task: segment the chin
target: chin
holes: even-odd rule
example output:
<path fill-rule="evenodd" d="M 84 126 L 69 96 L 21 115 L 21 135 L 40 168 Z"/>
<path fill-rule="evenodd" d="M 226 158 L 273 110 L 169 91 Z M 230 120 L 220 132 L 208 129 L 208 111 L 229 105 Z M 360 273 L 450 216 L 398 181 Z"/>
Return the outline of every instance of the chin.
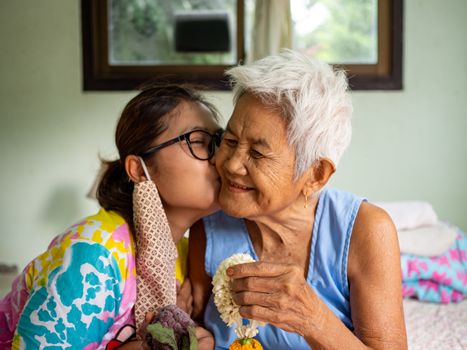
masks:
<path fill-rule="evenodd" d="M 218 195 L 216 192 L 215 194 L 213 194 L 210 201 L 205 200 L 203 203 L 202 208 L 199 208 L 202 210 L 203 214 L 203 216 L 206 216 L 211 214 L 221 209 L 219 203 L 217 199 Z"/>
<path fill-rule="evenodd" d="M 226 198 L 220 195 L 219 200 L 220 208 L 228 215 L 233 217 L 242 218 L 246 216 L 246 214 L 243 206 L 237 202 L 236 202 L 230 198 Z"/>

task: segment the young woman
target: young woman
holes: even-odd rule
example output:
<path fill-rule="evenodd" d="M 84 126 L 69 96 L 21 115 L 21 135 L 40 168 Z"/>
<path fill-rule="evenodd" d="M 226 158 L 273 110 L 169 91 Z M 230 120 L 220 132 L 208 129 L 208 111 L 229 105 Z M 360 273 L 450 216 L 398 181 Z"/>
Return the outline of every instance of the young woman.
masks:
<path fill-rule="evenodd" d="M 0 303 L 0 347 L 24 348 L 65 347 L 85 349 L 112 349 L 135 335 L 135 305 L 139 296 L 139 265 L 144 273 L 145 262 L 140 259 L 155 256 L 164 259 L 164 253 L 157 250 L 169 250 L 173 247 L 146 245 L 143 252 L 139 251 L 138 240 L 152 241 L 137 235 L 146 235 L 154 226 L 158 234 L 163 234 L 165 224 L 178 250 L 176 265 L 177 279 L 182 283 L 186 273 L 187 242 L 183 238 L 184 232 L 197 220 L 217 210 L 217 199 L 219 188 L 218 175 L 212 162 L 216 145 L 221 142 L 216 109 L 195 91 L 184 86 L 148 86 L 127 104 L 119 120 L 116 131 L 116 143 L 120 159 L 107 163 L 107 169 L 100 182 L 97 195 L 101 208 L 99 212 L 74 225 L 51 242 L 46 252 L 34 259 L 14 282 L 12 290 Z M 150 211 L 153 204 L 161 200 L 163 205 L 161 212 Z M 155 214 L 148 221 L 145 216 Z M 146 224 L 152 225 L 147 232 Z M 147 202 L 141 206 L 140 199 Z M 212 339 L 208 339 L 208 344 L 212 345 Z"/>

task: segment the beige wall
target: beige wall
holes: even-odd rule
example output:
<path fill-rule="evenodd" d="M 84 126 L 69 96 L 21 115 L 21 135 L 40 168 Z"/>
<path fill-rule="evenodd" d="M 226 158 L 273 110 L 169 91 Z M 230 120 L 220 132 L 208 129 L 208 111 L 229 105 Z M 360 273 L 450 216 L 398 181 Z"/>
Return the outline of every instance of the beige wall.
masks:
<path fill-rule="evenodd" d="M 85 197 L 99 165 L 98 156 L 114 157 L 113 133 L 118 114 L 134 92 L 81 92 L 80 8 L 78 0 L 1 0 L 0 5 L 0 160 L 1 164 L 0 185 L 2 192 L 0 199 L 2 228 L 0 250 L 0 262 L 15 263 L 21 266 L 45 249 L 50 239 L 78 219 L 94 211 L 98 205 Z M 355 112 L 353 141 L 331 185 L 366 196 L 371 200 L 425 200 L 432 203 L 439 216 L 467 230 L 467 137 L 467 96 L 466 92 L 467 66 L 466 22 L 467 0 L 405 0 L 405 29 L 404 90 L 388 92 L 353 92 Z M 209 95 L 227 119 L 231 111 L 231 94 L 227 92 L 214 92 Z"/>

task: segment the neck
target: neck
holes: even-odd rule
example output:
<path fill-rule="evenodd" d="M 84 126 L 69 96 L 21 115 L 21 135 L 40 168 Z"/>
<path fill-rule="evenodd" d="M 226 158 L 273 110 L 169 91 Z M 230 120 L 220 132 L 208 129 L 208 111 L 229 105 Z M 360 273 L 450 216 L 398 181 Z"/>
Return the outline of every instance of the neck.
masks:
<path fill-rule="evenodd" d="M 195 211 L 192 209 L 164 207 L 167 217 L 171 231 L 175 244 L 181 239 L 186 231 L 197 221 L 207 214 L 199 211 Z"/>
<path fill-rule="evenodd" d="M 256 251 L 261 258 L 270 256 L 277 257 L 277 250 L 280 249 L 287 255 L 291 256 L 296 255 L 303 257 L 308 255 L 308 250 L 311 239 L 311 235 L 314 222 L 315 213 L 318 201 L 318 197 L 310 199 L 307 208 L 304 208 L 303 201 L 299 201 L 278 212 L 265 216 L 254 217 L 247 220 L 247 225 Z"/>

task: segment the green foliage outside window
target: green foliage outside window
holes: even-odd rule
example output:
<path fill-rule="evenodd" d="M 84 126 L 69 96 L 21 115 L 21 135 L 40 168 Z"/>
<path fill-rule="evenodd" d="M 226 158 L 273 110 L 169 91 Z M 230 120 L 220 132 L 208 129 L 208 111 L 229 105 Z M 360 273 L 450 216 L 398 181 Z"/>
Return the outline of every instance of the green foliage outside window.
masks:
<path fill-rule="evenodd" d="M 232 15 L 232 24 L 234 24 L 236 4 L 234 0 L 227 1 L 217 0 L 173 0 L 169 1 L 159 0 L 109 0 L 109 13 L 110 63 L 115 64 L 219 64 L 231 64 L 235 62 L 235 49 L 228 53 L 180 53 L 175 51 L 173 37 L 174 17 L 175 11 L 199 10 L 228 10 Z"/>
<path fill-rule="evenodd" d="M 377 62 L 377 0 L 290 0 L 293 1 L 305 1 L 307 10 L 319 3 L 328 9 L 328 16 L 326 20 L 312 32 L 301 35 L 294 35 L 294 47 L 308 52 L 315 57 L 330 63 L 364 63 L 368 64 Z"/>

